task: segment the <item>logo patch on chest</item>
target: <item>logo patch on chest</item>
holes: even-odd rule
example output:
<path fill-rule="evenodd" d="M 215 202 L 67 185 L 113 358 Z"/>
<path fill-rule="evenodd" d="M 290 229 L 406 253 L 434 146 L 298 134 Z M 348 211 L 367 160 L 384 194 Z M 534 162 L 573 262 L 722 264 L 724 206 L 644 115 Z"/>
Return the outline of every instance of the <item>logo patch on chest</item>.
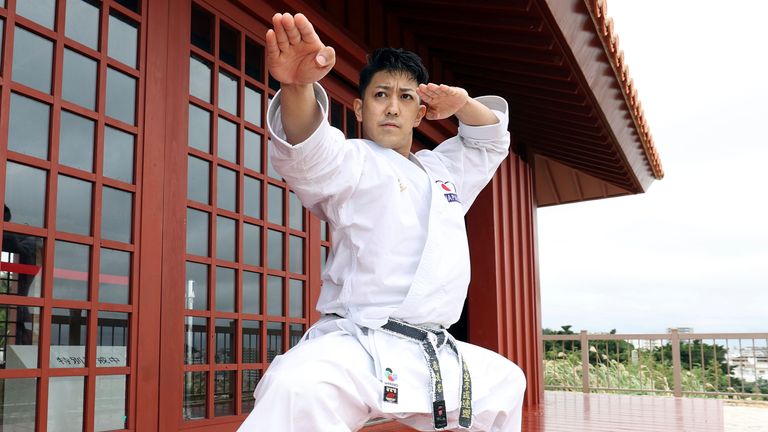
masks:
<path fill-rule="evenodd" d="M 456 190 L 455 184 L 453 182 L 449 181 L 436 180 L 435 183 L 438 184 L 446 199 L 450 203 L 455 202 L 460 203 Z"/>
<path fill-rule="evenodd" d="M 386 402 L 396 404 L 398 403 L 398 387 L 391 385 L 384 385 L 384 390 L 383 401 Z"/>

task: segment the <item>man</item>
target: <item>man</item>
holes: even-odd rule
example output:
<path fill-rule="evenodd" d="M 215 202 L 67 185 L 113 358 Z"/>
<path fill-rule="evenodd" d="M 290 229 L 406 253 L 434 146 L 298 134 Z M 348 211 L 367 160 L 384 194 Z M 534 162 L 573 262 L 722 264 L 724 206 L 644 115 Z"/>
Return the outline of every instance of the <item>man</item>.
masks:
<path fill-rule="evenodd" d="M 519 431 L 525 379 L 519 367 L 496 353 L 455 340 L 445 329 L 459 320 L 469 281 L 469 257 L 464 220 L 466 211 L 508 153 L 507 104 L 496 96 L 470 99 L 464 89 L 427 83 L 427 73 L 417 55 L 403 50 L 381 49 L 372 54 L 360 77 L 360 98 L 354 102 L 355 113 L 363 128 L 364 140 L 345 140 L 342 133 L 326 121 L 328 98 L 317 82 L 329 72 L 335 63 L 334 49 L 324 46 L 304 15 L 276 14 L 266 37 L 269 73 L 282 84 L 268 111 L 268 125 L 273 138 L 271 156 L 273 165 L 312 212 L 330 223 L 334 241 L 317 307 L 324 316 L 294 349 L 274 360 L 255 391 L 256 405 L 239 431 L 317 431 L 328 432 L 358 430 L 372 417 L 392 418 L 420 430 L 465 429 L 475 431 Z M 410 154 L 413 130 L 424 119 L 442 119 L 454 115 L 460 120 L 459 135 L 439 145 L 435 150 Z"/>

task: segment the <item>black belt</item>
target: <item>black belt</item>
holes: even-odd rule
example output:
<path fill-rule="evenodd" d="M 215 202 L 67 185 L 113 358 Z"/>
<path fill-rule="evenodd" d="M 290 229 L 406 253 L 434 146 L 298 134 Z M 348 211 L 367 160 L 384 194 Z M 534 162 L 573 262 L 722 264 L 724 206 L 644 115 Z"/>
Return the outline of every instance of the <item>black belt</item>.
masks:
<path fill-rule="evenodd" d="M 447 414 L 441 373 L 436 351 L 446 343 L 456 354 L 462 367 L 462 378 L 461 401 L 459 424 L 462 428 L 470 428 L 472 420 L 471 389 L 471 377 L 466 363 L 460 353 L 456 344 L 452 338 L 448 337 L 444 330 L 435 330 L 416 326 L 397 320 L 389 319 L 389 321 L 381 327 L 383 331 L 418 342 L 419 342 L 426 359 L 431 378 L 433 406 L 433 421 L 435 430 L 441 430 L 447 428 Z"/>

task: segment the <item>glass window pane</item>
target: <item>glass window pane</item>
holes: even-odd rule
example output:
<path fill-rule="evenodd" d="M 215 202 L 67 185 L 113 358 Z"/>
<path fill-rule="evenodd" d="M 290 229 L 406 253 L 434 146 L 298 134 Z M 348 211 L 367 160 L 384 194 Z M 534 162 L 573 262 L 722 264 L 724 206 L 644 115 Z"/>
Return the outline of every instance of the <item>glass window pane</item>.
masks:
<path fill-rule="evenodd" d="M 331 100 L 330 124 L 334 127 L 338 129 L 342 129 L 343 121 L 343 106 L 339 103 L 337 101 Z"/>
<path fill-rule="evenodd" d="M 235 375 L 236 371 L 215 371 L 215 382 L 214 409 L 214 417 L 227 416 L 235 415 L 235 387 L 236 389 Z"/>
<path fill-rule="evenodd" d="M 208 242 L 209 236 L 209 214 L 195 209 L 187 208 L 187 230 L 186 239 L 187 243 L 186 250 L 188 254 L 203 256 L 209 256 L 209 246 Z"/>
<path fill-rule="evenodd" d="M 48 159 L 49 145 L 50 106 L 32 99 L 13 93 L 11 94 L 8 139 L 8 149 L 42 159 Z"/>
<path fill-rule="evenodd" d="M 283 324 L 278 322 L 269 322 L 267 325 L 267 361 L 270 362 L 277 356 L 283 353 L 283 336 L 284 338 Z"/>
<path fill-rule="evenodd" d="M 183 415 L 183 420 L 189 420 L 202 419 L 206 417 L 207 403 L 207 372 L 184 372 L 184 392 Z"/>
<path fill-rule="evenodd" d="M 83 430 L 83 410 L 85 377 L 81 376 L 66 376 L 62 377 L 49 377 L 48 400 L 48 407 L 47 430 L 50 432 L 77 432 Z"/>
<path fill-rule="evenodd" d="M 1 19 L 0 20 L 0 58 L 2 58 L 4 41 L 4 25 L 5 21 Z M 0 6 L 4 7 L 4 0 L 0 0 Z"/>
<path fill-rule="evenodd" d="M 261 361 L 261 321 L 253 321 L 245 320 L 242 321 L 243 325 L 242 345 L 243 355 L 242 363 L 257 363 Z"/>
<path fill-rule="evenodd" d="M 268 264 L 269 268 L 282 270 L 284 269 L 283 250 L 283 238 L 284 234 L 281 232 L 269 229 L 268 232 L 267 246 Z"/>
<path fill-rule="evenodd" d="M 132 223 L 132 216 L 133 212 L 132 201 L 133 197 L 132 193 L 104 186 L 103 190 L 102 199 L 102 221 L 101 232 L 102 238 L 128 243 L 131 243 Z"/>
<path fill-rule="evenodd" d="M 190 103 L 189 108 L 188 139 L 189 146 L 207 153 L 211 153 L 210 138 L 210 133 L 211 113 L 196 106 Z"/>
<path fill-rule="evenodd" d="M 259 219 L 261 218 L 261 180 L 246 176 L 244 177 L 244 212 L 246 216 L 248 216 Z"/>
<path fill-rule="evenodd" d="M 16 5 L 16 13 L 50 29 L 54 29 L 55 16 L 56 0 L 17 0 Z"/>
<path fill-rule="evenodd" d="M 66 0 L 65 33 L 67 37 L 77 41 L 95 50 L 98 50 L 99 22 L 100 21 L 98 4 L 92 1 L 82 0 Z"/>
<path fill-rule="evenodd" d="M 246 85 L 245 90 L 245 120 L 258 126 L 262 126 L 262 95 L 261 91 L 252 88 Z"/>
<path fill-rule="evenodd" d="M 136 79 L 111 68 L 107 68 L 106 114 L 111 117 L 131 125 L 135 125 L 136 87 Z"/>
<path fill-rule="evenodd" d="M 226 319 L 215 319 L 216 327 L 215 333 L 216 347 L 215 357 L 218 364 L 225 363 L 234 363 L 234 338 L 236 331 L 236 320 Z"/>
<path fill-rule="evenodd" d="M 235 312 L 235 270 L 230 268 L 220 267 L 216 267 L 216 310 L 226 312 Z"/>
<path fill-rule="evenodd" d="M 269 222 L 281 225 L 284 223 L 283 215 L 284 211 L 284 189 L 278 186 L 272 184 L 268 184 L 268 220 Z"/>
<path fill-rule="evenodd" d="M 124 17 L 115 15 L 114 13 L 110 13 L 109 20 L 108 43 L 108 56 L 117 60 L 132 68 L 136 68 L 137 60 L 137 51 L 138 29 L 137 24 Z"/>
<path fill-rule="evenodd" d="M 237 174 L 235 171 L 219 166 L 217 168 L 217 207 L 226 210 L 234 212 L 236 211 L 237 186 Z"/>
<path fill-rule="evenodd" d="M 293 323 L 289 325 L 290 338 L 289 341 L 289 348 L 291 348 L 298 344 L 303 336 L 304 332 L 304 325 L 302 324 Z"/>
<path fill-rule="evenodd" d="M 289 193 L 289 209 L 290 219 L 289 224 L 290 228 L 302 231 L 304 230 L 304 215 L 303 206 L 297 195 L 291 191 Z"/>
<path fill-rule="evenodd" d="M 123 251 L 101 248 L 100 253 L 99 292 L 98 298 L 100 302 L 106 303 L 129 304 L 130 300 L 130 283 L 131 253 Z"/>
<path fill-rule="evenodd" d="M 242 408 L 242 413 L 251 412 L 255 404 L 254 391 L 261 377 L 261 370 L 242 370 L 242 390 L 241 394 Z"/>
<path fill-rule="evenodd" d="M 330 240 L 329 239 L 328 234 L 328 226 L 327 222 L 323 221 L 320 221 L 321 240 L 326 241 Z"/>
<path fill-rule="evenodd" d="M 185 321 L 185 364 L 205 364 L 208 362 L 207 353 L 207 319 L 203 317 L 198 317 L 186 316 Z"/>
<path fill-rule="evenodd" d="M 257 314 L 261 313 L 260 307 L 261 301 L 261 274 L 252 272 L 244 271 L 243 274 L 242 293 L 243 299 L 243 308 L 241 312 L 246 313 Z"/>
<path fill-rule="evenodd" d="M 5 209 L 4 220 L 16 223 L 39 227 L 43 227 L 45 222 L 46 194 L 46 171 L 8 161 L 6 167 Z"/>
<path fill-rule="evenodd" d="M 86 367 L 86 346 L 88 330 L 88 310 L 53 308 L 52 311 L 50 335 L 51 336 L 50 357 L 50 368 L 82 368 Z"/>
<path fill-rule="evenodd" d="M 82 106 L 91 110 L 95 110 L 96 96 L 97 62 L 85 56 L 79 54 L 65 48 L 64 53 L 64 59 L 62 91 L 62 98 L 68 101 Z"/>
<path fill-rule="evenodd" d="M 140 0 L 114 0 L 115 2 L 116 3 L 138 14 L 140 13 Z"/>
<path fill-rule="evenodd" d="M 95 404 L 94 415 L 94 430 L 98 432 L 125 429 L 127 428 L 127 404 L 126 399 L 128 383 L 128 379 L 126 375 L 98 375 L 96 379 Z"/>
<path fill-rule="evenodd" d="M 37 378 L 0 378 L 0 385 L 4 390 L 2 396 L 0 396 L 0 422 L 7 427 L 9 431 L 32 431 L 36 430 L 36 410 Z"/>
<path fill-rule="evenodd" d="M 253 224 L 244 223 L 243 228 L 243 262 L 248 265 L 261 266 L 261 227 Z"/>
<path fill-rule="evenodd" d="M 91 235 L 91 215 L 92 193 L 93 184 L 89 182 L 62 175 L 58 175 L 58 181 L 56 219 L 56 229 L 62 231 L 86 235 Z"/>
<path fill-rule="evenodd" d="M 218 121 L 218 139 L 217 143 L 218 147 L 218 157 L 222 158 L 231 162 L 237 163 L 237 125 L 219 116 Z"/>
<path fill-rule="evenodd" d="M 213 25 L 213 16 L 203 9 L 193 3 L 192 7 L 191 22 L 191 43 L 201 49 L 209 53 L 213 53 L 212 45 Z"/>
<path fill-rule="evenodd" d="M 39 307 L 31 307 L 5 304 L 0 306 L 0 313 L 4 314 L 3 345 L 4 369 L 38 369 L 38 356 L 41 312 Z M 6 401 L 8 394 L 6 389 Z"/>
<path fill-rule="evenodd" d="M 289 289 L 289 316 L 295 318 L 304 318 L 304 281 L 301 280 L 291 279 Z"/>
<path fill-rule="evenodd" d="M 20 27 L 15 27 L 13 59 L 12 62 L 12 73 L 14 81 L 35 89 L 45 93 L 51 93 L 52 62 L 53 60 L 53 42 L 45 38 L 39 36 Z"/>
<path fill-rule="evenodd" d="M 321 250 L 321 255 L 320 259 L 321 273 L 325 273 L 326 264 L 328 256 L 328 247 L 322 245 Z"/>
<path fill-rule="evenodd" d="M 133 183 L 134 159 L 134 137 L 133 135 L 105 125 L 103 174 L 108 177 L 128 183 Z"/>
<path fill-rule="evenodd" d="M 238 113 L 238 79 L 235 77 L 225 72 L 219 72 L 218 89 L 218 104 L 219 108 L 232 114 L 237 115 Z"/>
<path fill-rule="evenodd" d="M 264 50 L 262 46 L 256 42 L 252 41 L 250 38 L 246 38 L 245 70 L 246 74 L 260 82 L 263 82 L 264 78 Z"/>
<path fill-rule="evenodd" d="M 275 276 L 267 276 L 267 314 L 274 316 L 283 316 L 283 278 Z"/>
<path fill-rule="evenodd" d="M 245 129 L 244 138 L 244 164 L 246 168 L 259 172 L 261 172 L 262 166 L 262 136 L 247 129 Z"/>
<path fill-rule="evenodd" d="M 346 113 L 346 137 L 350 139 L 353 138 L 357 138 L 357 122 L 355 114 L 353 110 L 347 108 Z"/>
<path fill-rule="evenodd" d="M 222 23 L 219 29 L 219 59 L 235 68 L 239 68 L 239 56 L 240 50 L 239 46 L 240 40 L 240 33 L 227 25 Z"/>
<path fill-rule="evenodd" d="M 24 234 L 10 232 L 5 230 L 2 237 L 2 253 L 0 262 L 5 263 L 0 271 L 0 294 L 6 294 L 31 297 L 40 297 L 44 258 L 44 239 Z"/>
<path fill-rule="evenodd" d="M 188 160 L 187 185 L 187 196 L 189 200 L 197 201 L 205 204 L 209 204 L 209 193 L 210 181 L 209 177 L 210 169 L 210 162 L 189 155 Z"/>
<path fill-rule="evenodd" d="M 54 266 L 54 281 L 53 292 L 54 298 L 60 299 L 77 300 L 88 300 L 88 286 L 90 267 L 90 246 L 80 244 L 61 241 L 55 241 Z"/>
<path fill-rule="evenodd" d="M 62 110 L 60 120 L 59 163 L 90 172 L 93 172 L 93 159 L 95 136 L 95 122 L 84 117 Z"/>
<path fill-rule="evenodd" d="M 209 63 L 195 56 L 190 56 L 190 87 L 189 89 L 190 95 L 194 96 L 206 102 L 210 103 L 211 93 L 211 67 Z"/>
<path fill-rule="evenodd" d="M 124 312 L 98 311 L 98 318 L 96 363 L 97 367 L 119 367 L 127 365 L 127 349 L 129 338 L 129 314 Z"/>
<path fill-rule="evenodd" d="M 185 306 L 187 309 L 200 310 L 207 310 L 208 286 L 208 265 L 191 262 L 186 262 L 186 302 Z"/>
<path fill-rule="evenodd" d="M 216 256 L 218 259 L 230 261 L 235 261 L 236 242 L 235 242 L 237 234 L 236 225 L 236 221 L 225 217 L 217 216 L 216 237 Z"/>
<path fill-rule="evenodd" d="M 300 274 L 304 274 L 304 239 L 301 237 L 290 235 L 289 240 L 290 244 L 289 245 L 290 256 L 289 267 L 290 272 Z"/>

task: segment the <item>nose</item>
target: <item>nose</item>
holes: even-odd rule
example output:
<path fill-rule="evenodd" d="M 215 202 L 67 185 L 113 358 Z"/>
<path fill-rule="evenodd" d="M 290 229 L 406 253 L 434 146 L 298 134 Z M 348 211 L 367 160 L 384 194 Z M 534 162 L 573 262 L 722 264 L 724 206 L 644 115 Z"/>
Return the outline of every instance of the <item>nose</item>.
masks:
<path fill-rule="evenodd" d="M 394 97 L 389 99 L 387 109 L 387 115 L 390 116 L 399 116 L 399 107 L 398 98 Z"/>

